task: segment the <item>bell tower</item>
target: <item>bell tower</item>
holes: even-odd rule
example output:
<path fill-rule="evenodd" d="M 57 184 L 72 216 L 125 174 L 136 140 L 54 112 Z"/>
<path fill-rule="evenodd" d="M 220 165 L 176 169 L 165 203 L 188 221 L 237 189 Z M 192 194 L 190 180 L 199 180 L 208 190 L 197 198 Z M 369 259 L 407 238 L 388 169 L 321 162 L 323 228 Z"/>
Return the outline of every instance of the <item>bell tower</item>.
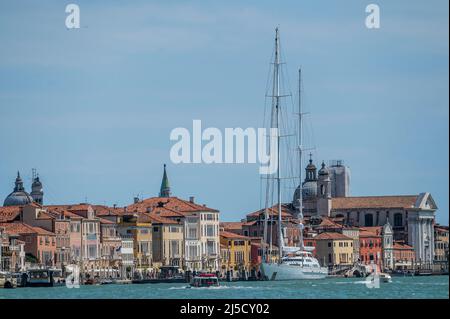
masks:
<path fill-rule="evenodd" d="M 166 164 L 164 164 L 164 171 L 161 185 L 159 197 L 170 197 L 171 195 L 170 185 L 169 182 L 166 170 Z"/>
<path fill-rule="evenodd" d="M 330 216 L 331 208 L 331 181 L 329 171 L 326 166 L 324 162 L 323 162 L 318 174 L 317 192 L 318 196 L 317 205 L 317 209 L 318 215 L 323 216 Z"/>
<path fill-rule="evenodd" d="M 44 195 L 43 188 L 42 184 L 36 171 L 36 169 L 32 169 L 32 180 L 33 178 L 32 187 L 32 191 L 30 195 L 37 204 L 43 205 L 43 199 Z"/>

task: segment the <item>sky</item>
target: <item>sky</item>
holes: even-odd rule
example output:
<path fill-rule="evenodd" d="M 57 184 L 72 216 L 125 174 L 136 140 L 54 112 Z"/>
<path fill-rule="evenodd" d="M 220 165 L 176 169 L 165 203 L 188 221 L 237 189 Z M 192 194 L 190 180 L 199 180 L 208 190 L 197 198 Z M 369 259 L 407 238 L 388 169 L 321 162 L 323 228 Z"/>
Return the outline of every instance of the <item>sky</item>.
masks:
<path fill-rule="evenodd" d="M 436 217 L 438 223 L 448 224 L 449 194 L 449 92 L 448 1 L 376 1 L 380 8 L 380 29 L 369 29 L 365 27 L 366 7 L 371 1 L 283 1 L 94 1 L 31 1 L 1 0 L 0 5 L 0 203 L 12 190 L 17 170 L 21 172 L 26 188 L 30 191 L 32 167 L 37 169 L 43 182 L 46 204 L 80 203 L 129 205 L 137 195 L 144 198 L 158 195 L 164 162 L 166 163 L 173 195 L 186 199 L 194 195 L 196 201 L 220 210 L 222 221 L 238 220 L 261 207 L 259 164 L 173 164 L 168 155 L 174 142 L 169 139 L 171 130 L 178 127 L 192 128 L 192 120 L 201 119 L 203 127 L 260 127 L 263 122 L 266 85 L 273 47 L 274 29 L 279 25 L 283 54 L 291 91 L 295 91 L 297 68 L 302 68 L 307 131 L 316 164 L 324 160 L 343 159 L 351 171 L 351 195 L 400 195 L 430 192 L 439 207 Z M 66 29 L 65 5 L 76 2 L 80 8 L 81 29 Z M 285 191 L 285 201 L 293 196 Z"/>

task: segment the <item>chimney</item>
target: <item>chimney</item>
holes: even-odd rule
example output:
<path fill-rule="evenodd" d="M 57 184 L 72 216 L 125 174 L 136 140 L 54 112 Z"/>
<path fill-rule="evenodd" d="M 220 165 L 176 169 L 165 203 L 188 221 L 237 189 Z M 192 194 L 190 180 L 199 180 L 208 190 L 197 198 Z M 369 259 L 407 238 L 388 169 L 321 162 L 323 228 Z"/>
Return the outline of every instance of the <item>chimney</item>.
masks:
<path fill-rule="evenodd" d="M 192 203 L 194 203 L 195 197 L 194 196 L 190 196 L 189 198 L 189 202 Z"/>

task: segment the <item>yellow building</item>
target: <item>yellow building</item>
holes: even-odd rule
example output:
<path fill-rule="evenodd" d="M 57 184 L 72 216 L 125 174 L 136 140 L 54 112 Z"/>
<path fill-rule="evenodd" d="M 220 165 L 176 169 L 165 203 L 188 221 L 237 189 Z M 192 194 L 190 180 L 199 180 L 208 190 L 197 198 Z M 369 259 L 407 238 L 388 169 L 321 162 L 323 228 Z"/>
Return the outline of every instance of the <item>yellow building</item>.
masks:
<path fill-rule="evenodd" d="M 353 264 L 353 239 L 344 235 L 340 233 L 334 232 L 324 232 L 314 237 L 316 245 L 316 256 L 322 266 L 334 266 L 338 265 L 342 266 L 349 265 Z"/>
<path fill-rule="evenodd" d="M 143 215 L 131 214 L 129 215 L 122 215 L 118 229 L 120 234 L 130 236 L 133 238 L 133 248 L 135 268 L 136 270 L 144 275 L 151 271 L 153 265 L 152 258 L 152 228 L 151 219 L 147 216 Z"/>
<path fill-rule="evenodd" d="M 251 268 L 251 239 L 252 238 L 225 231 L 220 231 L 221 257 L 221 266 L 222 272 L 232 271 L 236 273 L 240 272 L 245 271 L 249 272 Z"/>
<path fill-rule="evenodd" d="M 184 256 L 183 241 L 184 239 L 183 224 L 173 220 L 150 213 L 146 215 L 150 217 L 152 224 L 152 250 L 154 266 L 161 268 L 161 266 L 168 266 L 182 268 Z"/>

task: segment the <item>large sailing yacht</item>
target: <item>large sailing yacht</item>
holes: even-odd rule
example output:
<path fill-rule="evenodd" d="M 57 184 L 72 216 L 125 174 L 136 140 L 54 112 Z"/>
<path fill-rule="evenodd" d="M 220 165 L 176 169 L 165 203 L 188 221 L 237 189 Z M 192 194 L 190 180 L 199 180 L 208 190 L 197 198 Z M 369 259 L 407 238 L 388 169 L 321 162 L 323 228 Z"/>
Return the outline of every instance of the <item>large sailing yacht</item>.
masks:
<path fill-rule="evenodd" d="M 302 191 L 300 191 L 298 210 L 298 217 L 300 232 L 300 243 L 299 247 L 285 246 L 282 225 L 281 183 L 280 166 L 280 117 L 280 99 L 282 96 L 280 92 L 280 54 L 279 31 L 277 27 L 276 31 L 275 44 L 274 75 L 273 80 L 272 110 L 273 118 L 270 125 L 274 124 L 278 132 L 277 136 L 278 140 L 277 161 L 278 166 L 276 179 L 277 183 L 278 243 L 278 250 L 279 252 L 278 261 L 274 262 L 272 258 L 271 251 L 269 251 L 270 258 L 267 253 L 263 254 L 263 261 L 261 265 L 261 270 L 268 280 L 286 280 L 309 279 L 320 279 L 324 278 L 328 275 L 328 271 L 326 267 L 321 267 L 317 259 L 313 257 L 311 247 L 305 247 L 303 240 L 303 204 Z M 298 137 L 299 167 L 300 181 L 301 183 L 302 163 L 302 126 L 301 89 L 301 72 L 299 69 L 299 110 Z M 266 200 L 266 210 L 264 228 L 264 240 L 267 244 L 267 227 L 269 216 L 268 217 L 267 197 Z"/>

